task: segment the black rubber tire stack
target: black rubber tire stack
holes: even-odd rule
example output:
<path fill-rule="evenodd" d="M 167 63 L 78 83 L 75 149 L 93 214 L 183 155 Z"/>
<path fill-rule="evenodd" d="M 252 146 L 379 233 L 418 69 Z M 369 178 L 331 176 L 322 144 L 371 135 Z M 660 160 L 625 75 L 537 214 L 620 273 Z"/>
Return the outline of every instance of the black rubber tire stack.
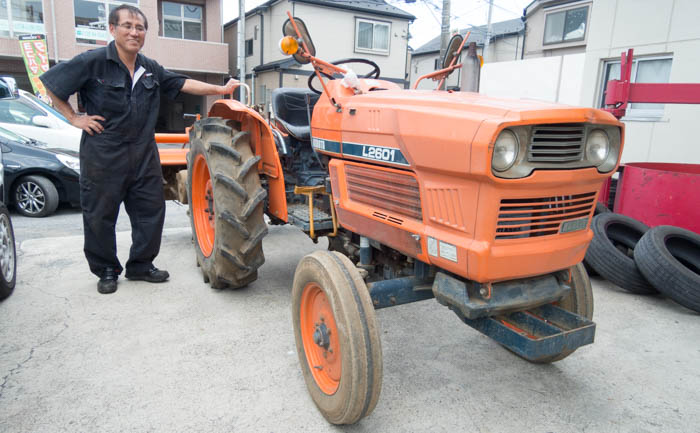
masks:
<path fill-rule="evenodd" d="M 670 226 L 658 226 L 649 230 L 639 241 L 634 251 L 634 257 L 640 271 L 657 290 L 680 304 L 696 312 L 700 312 L 700 235 L 678 227 Z"/>
<path fill-rule="evenodd" d="M 650 228 L 639 221 L 621 214 L 611 213 L 603 213 L 594 217 L 591 224 L 594 235 L 586 254 L 585 261 L 591 268 L 601 276 L 622 288 L 630 292 L 638 294 L 654 294 L 658 292 L 640 272 L 635 262 L 633 253 L 637 243 Z"/>

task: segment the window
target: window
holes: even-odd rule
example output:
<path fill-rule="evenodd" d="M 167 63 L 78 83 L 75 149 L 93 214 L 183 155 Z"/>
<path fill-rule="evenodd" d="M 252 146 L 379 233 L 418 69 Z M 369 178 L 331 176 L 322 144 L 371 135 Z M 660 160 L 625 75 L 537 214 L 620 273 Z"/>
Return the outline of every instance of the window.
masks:
<path fill-rule="evenodd" d="M 193 5 L 170 2 L 162 2 L 163 22 L 163 36 L 173 38 L 192 40 L 202 40 L 202 19 L 203 13 L 202 6 Z"/>
<path fill-rule="evenodd" d="M 0 117 L 0 121 L 7 123 L 34 126 L 31 119 L 35 116 L 45 116 L 46 114 L 30 104 L 20 99 L 10 99 L 6 100 L 0 100 L 0 111 L 4 114 Z"/>
<path fill-rule="evenodd" d="M 111 11 L 122 4 L 131 4 L 138 7 L 138 0 L 74 0 L 76 42 L 83 43 L 101 45 L 106 45 L 112 38 L 108 28 L 108 16 Z"/>
<path fill-rule="evenodd" d="M 43 22 L 43 13 L 42 0 L 2 0 L 0 3 L 0 37 L 16 37 L 23 34 L 33 34 L 37 33 L 46 34 Z"/>
<path fill-rule="evenodd" d="M 253 39 L 249 39 L 245 41 L 245 56 L 248 57 L 253 55 Z"/>
<path fill-rule="evenodd" d="M 371 21 L 357 18 L 356 21 L 356 28 L 355 51 L 362 52 L 370 52 L 389 53 L 389 47 L 390 23 Z"/>
<path fill-rule="evenodd" d="M 672 57 L 651 57 L 649 58 L 635 58 L 633 62 L 630 81 L 632 83 L 668 83 L 670 76 Z M 662 117 L 664 112 L 664 104 L 652 103 L 629 103 L 625 118 L 634 118 L 657 119 Z M 604 66 L 602 83 L 601 96 L 599 103 L 600 108 L 604 107 L 605 91 L 608 80 L 620 79 L 620 60 L 605 62 Z"/>
<path fill-rule="evenodd" d="M 546 15 L 545 22 L 544 45 L 550 44 L 563 43 L 584 40 L 586 31 L 589 6 L 549 13 Z"/>

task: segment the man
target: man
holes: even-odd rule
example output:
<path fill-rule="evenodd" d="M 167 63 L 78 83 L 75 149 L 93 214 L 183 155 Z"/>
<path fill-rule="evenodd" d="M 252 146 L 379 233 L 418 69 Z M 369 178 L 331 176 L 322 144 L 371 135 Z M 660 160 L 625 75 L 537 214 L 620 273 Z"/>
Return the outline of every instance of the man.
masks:
<path fill-rule="evenodd" d="M 123 269 L 117 257 L 115 226 L 121 202 L 125 205 L 132 226 L 132 243 L 125 273 L 126 278 L 157 283 L 169 279 L 169 272 L 155 268 L 153 262 L 159 251 L 165 212 L 161 167 L 154 137 L 161 92 L 174 99 L 180 91 L 196 95 L 230 94 L 239 82 L 230 79 L 225 86 L 212 85 L 170 72 L 140 53 L 148 27 L 148 20 L 139 8 L 122 4 L 109 14 L 109 29 L 114 41 L 107 46 L 80 54 L 68 62 L 58 64 L 40 77 L 57 109 L 75 126 L 83 130 L 80 152 L 81 170 L 80 185 L 84 227 L 84 251 L 91 271 L 99 277 L 98 292 L 105 294 L 117 291 L 117 280 Z M 81 101 L 88 115 L 77 115 L 66 100 L 76 91 L 80 92 Z"/>

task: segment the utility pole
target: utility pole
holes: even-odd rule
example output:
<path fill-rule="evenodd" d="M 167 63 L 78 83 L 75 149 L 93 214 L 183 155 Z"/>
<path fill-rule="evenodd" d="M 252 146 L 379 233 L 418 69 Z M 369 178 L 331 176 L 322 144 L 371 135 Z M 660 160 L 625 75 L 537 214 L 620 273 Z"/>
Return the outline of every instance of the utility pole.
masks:
<path fill-rule="evenodd" d="M 239 80 L 243 83 L 245 83 L 245 44 L 245 0 L 239 0 L 239 17 L 237 33 L 238 39 L 238 58 L 237 62 L 238 66 Z M 239 100 L 243 103 L 245 103 L 246 93 L 243 88 L 239 87 Z"/>
<path fill-rule="evenodd" d="M 441 34 L 440 57 L 441 62 L 444 57 L 450 35 L 450 0 L 443 0 L 442 15 Z"/>
<path fill-rule="evenodd" d="M 492 32 L 492 27 L 491 22 L 492 14 L 493 0 L 487 0 L 489 4 L 488 14 L 487 29 L 485 40 L 484 42 L 484 46 L 482 54 L 482 58 L 485 58 L 487 49 L 488 49 L 489 44 Z"/>
<path fill-rule="evenodd" d="M 441 39 L 440 56 L 437 62 L 441 62 L 444 58 L 450 36 L 450 0 L 443 0 L 442 16 L 441 33 Z M 445 81 L 441 88 L 447 85 Z M 442 65 L 437 65 L 441 68 L 442 68 Z"/>

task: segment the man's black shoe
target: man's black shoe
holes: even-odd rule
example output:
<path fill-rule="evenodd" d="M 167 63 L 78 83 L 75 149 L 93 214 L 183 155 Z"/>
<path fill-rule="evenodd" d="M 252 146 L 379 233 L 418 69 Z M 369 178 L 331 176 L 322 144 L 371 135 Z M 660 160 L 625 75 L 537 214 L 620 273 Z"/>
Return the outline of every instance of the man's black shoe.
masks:
<path fill-rule="evenodd" d="M 127 272 L 125 276 L 127 279 L 134 280 L 141 280 L 153 283 L 158 283 L 165 282 L 169 277 L 169 273 L 164 270 L 160 270 L 154 267 L 150 267 L 152 268 L 145 273 L 141 274 L 131 274 Z"/>
<path fill-rule="evenodd" d="M 117 284 L 118 274 L 111 268 L 107 268 L 100 279 L 97 284 L 97 289 L 99 293 L 104 294 L 110 294 L 116 292 L 117 288 Z"/>

